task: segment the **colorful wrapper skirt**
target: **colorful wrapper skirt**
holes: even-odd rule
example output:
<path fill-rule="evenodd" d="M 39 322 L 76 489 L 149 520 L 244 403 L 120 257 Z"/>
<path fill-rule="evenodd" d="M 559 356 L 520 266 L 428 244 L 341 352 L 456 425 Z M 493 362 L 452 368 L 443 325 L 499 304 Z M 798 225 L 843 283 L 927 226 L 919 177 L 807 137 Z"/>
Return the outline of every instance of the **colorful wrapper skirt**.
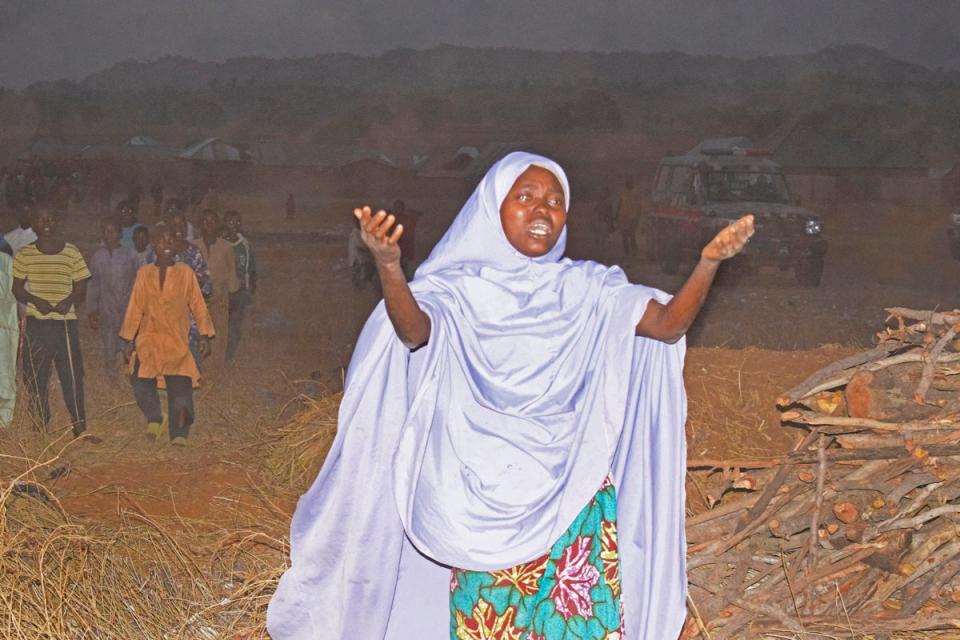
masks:
<path fill-rule="evenodd" d="M 620 640 L 624 637 L 616 524 L 616 496 L 615 489 L 609 478 L 547 554 L 533 561 L 499 571 L 474 571 L 453 569 L 451 576 L 451 640 Z"/>

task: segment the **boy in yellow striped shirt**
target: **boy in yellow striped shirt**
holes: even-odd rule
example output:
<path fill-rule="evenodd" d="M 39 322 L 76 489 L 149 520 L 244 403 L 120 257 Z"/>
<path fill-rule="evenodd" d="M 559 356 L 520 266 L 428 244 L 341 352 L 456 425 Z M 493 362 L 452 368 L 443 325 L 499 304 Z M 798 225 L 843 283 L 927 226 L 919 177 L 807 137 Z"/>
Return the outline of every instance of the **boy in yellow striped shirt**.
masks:
<path fill-rule="evenodd" d="M 56 367 L 66 405 L 71 417 L 74 436 L 80 436 L 86 429 L 83 383 L 83 370 L 77 322 L 76 307 L 84 301 L 90 272 L 79 250 L 73 245 L 62 240 L 57 233 L 57 220 L 51 211 L 42 209 L 36 215 L 34 225 L 38 240 L 22 247 L 16 254 L 13 266 L 13 292 L 18 301 L 26 305 L 26 318 L 23 359 L 23 370 L 32 413 L 45 429 L 49 421 L 48 387 L 52 365 Z"/>

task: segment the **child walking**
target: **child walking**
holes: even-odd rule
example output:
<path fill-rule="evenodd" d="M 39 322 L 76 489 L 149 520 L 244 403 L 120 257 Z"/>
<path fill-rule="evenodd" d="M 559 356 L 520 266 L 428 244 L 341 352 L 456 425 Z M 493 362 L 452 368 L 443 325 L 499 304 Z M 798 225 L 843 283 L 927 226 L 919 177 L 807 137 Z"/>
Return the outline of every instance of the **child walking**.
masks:
<path fill-rule="evenodd" d="M 199 332 L 198 347 L 201 357 L 209 353 L 209 339 L 215 334 L 194 271 L 183 262 L 175 262 L 176 242 L 172 229 L 160 225 L 154 230 L 153 243 L 157 261 L 141 268 L 138 272 L 119 336 L 126 341 L 125 355 L 130 363 L 131 380 L 136 401 L 147 421 L 146 434 L 155 440 L 162 435 L 162 413 L 158 391 L 158 378 L 162 378 L 167 390 L 168 404 L 169 437 L 173 445 L 185 445 L 194 419 L 193 389 L 198 383 L 200 374 L 189 346 L 190 318 L 194 319 Z"/>
<path fill-rule="evenodd" d="M 404 231 L 387 212 L 358 208 L 354 213 L 377 266 L 385 297 L 362 330 L 347 376 L 336 437 L 313 487 L 299 501 L 291 527 L 291 565 L 268 606 L 267 625 L 273 639 L 433 640 L 475 638 L 523 640 L 592 639 L 675 640 L 685 619 L 684 442 L 683 336 L 701 308 L 721 261 L 738 254 L 754 231 L 750 215 L 727 227 L 703 249 L 699 264 L 675 296 L 628 282 L 621 268 L 564 258 L 570 186 L 561 167 L 545 157 L 512 152 L 490 169 L 409 285 L 402 270 L 398 242 Z"/>
<path fill-rule="evenodd" d="M 86 429 L 82 355 L 77 324 L 76 306 L 84 302 L 90 271 L 79 250 L 59 236 L 56 216 L 50 210 L 40 209 L 34 221 L 37 240 L 20 248 L 15 255 L 13 266 L 13 293 L 17 300 L 26 305 L 26 316 L 23 355 L 24 382 L 30 397 L 32 414 L 44 429 L 49 422 L 48 386 L 52 367 L 56 367 L 65 403 L 72 419 L 72 432 L 78 438 Z M 98 438 L 88 435 L 88 441 L 97 442 Z"/>
<path fill-rule="evenodd" d="M 104 350 L 104 362 L 108 378 L 113 381 L 117 372 L 117 356 L 123 353 L 123 346 L 119 333 L 139 265 L 133 251 L 120 245 L 120 224 L 116 219 L 108 217 L 101 221 L 102 246 L 96 250 L 91 258 L 89 267 L 92 275 L 88 288 L 87 299 L 88 316 L 92 328 L 99 332 Z"/>
<path fill-rule="evenodd" d="M 183 263 L 190 267 L 194 272 L 203 297 L 207 300 L 213 293 L 210 273 L 207 263 L 200 250 L 190 239 L 190 225 L 182 211 L 176 211 L 167 218 L 166 225 L 172 230 L 175 243 L 175 250 L 174 261 Z M 202 367 L 202 357 L 199 351 L 199 333 L 195 324 L 191 321 L 190 336 L 190 349 L 198 369 Z"/>
<path fill-rule="evenodd" d="M 251 303 L 256 292 L 257 278 L 257 269 L 255 255 L 250 242 L 242 233 L 242 218 L 239 212 L 231 210 L 224 215 L 225 232 L 224 239 L 232 245 L 234 251 L 237 277 L 239 284 L 239 289 L 230 295 L 226 361 L 231 362 L 240 343 L 247 306 Z"/>
<path fill-rule="evenodd" d="M 240 289 L 237 273 L 234 250 L 231 244 L 220 236 L 221 231 L 219 216 L 214 210 L 204 210 L 201 216 L 201 240 L 197 245 L 208 266 L 212 288 L 212 294 L 206 297 L 209 313 L 220 337 L 212 342 L 209 362 L 213 371 L 223 367 L 226 360 L 230 297 Z"/>

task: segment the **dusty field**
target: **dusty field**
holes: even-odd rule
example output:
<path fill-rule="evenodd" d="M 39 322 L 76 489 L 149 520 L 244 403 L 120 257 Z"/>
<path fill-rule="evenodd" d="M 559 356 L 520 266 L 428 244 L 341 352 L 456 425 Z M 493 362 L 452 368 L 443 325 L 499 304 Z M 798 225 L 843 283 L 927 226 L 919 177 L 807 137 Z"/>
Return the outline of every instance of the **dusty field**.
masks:
<path fill-rule="evenodd" d="M 343 235 L 348 228 L 351 202 L 334 200 L 287 222 L 273 199 L 231 201 L 227 195 L 225 205 L 240 208 L 257 250 L 261 283 L 236 368 L 207 382 L 197 396 L 198 420 L 188 451 L 177 452 L 164 445 L 148 445 L 139 435 L 142 420 L 127 387 L 106 385 L 96 338 L 87 326 L 83 332 L 90 429 L 106 441 L 101 445 L 77 447 L 66 455 L 63 465 L 71 471 L 56 481 L 65 505 L 82 515 L 115 512 L 118 488 L 143 497 L 139 505 L 148 512 L 173 510 L 198 516 L 216 511 L 218 501 L 235 489 L 240 492 L 257 466 L 257 443 L 249 441 L 250 430 L 276 422 L 290 397 L 337 389 L 355 339 L 376 298 L 370 290 L 355 291 L 343 266 Z M 707 456 L 776 454 L 796 437 L 779 425 L 772 401 L 776 394 L 821 366 L 871 342 L 885 306 L 956 307 L 960 265 L 949 258 L 943 232 L 946 210 L 921 210 L 864 204 L 839 206 L 823 212 L 830 246 L 823 284 L 817 288 L 798 287 L 790 274 L 771 270 L 751 275 L 734 286 L 718 286 L 691 334 L 686 376 L 690 399 L 689 444 L 691 455 Z M 615 263 L 623 258 L 614 242 L 607 241 L 607 255 L 599 254 L 600 242 L 584 213 L 592 208 L 588 202 L 571 214 L 571 254 Z M 425 212 L 417 235 L 422 255 L 443 232 L 459 202 L 409 202 Z M 624 266 L 632 279 L 672 291 L 682 278 L 661 275 L 653 263 L 640 260 Z M 87 251 L 97 243 L 93 217 L 74 214 L 65 219 L 65 235 Z M 50 396 L 56 412 L 55 424 L 65 424 L 58 388 Z M 29 426 L 22 425 L 1 436 L 8 441 Z"/>
<path fill-rule="evenodd" d="M 149 444 L 141 434 L 143 423 L 128 387 L 107 385 L 95 335 L 84 324 L 83 335 L 90 431 L 104 439 L 100 445 L 77 443 L 58 453 L 64 442 L 52 442 L 67 426 L 57 384 L 50 389 L 55 418 L 50 434 L 39 435 L 25 419 L 0 435 L 0 469 L 7 480 L 22 471 L 22 461 L 10 457 L 55 459 L 33 475 L 57 496 L 65 512 L 77 521 L 98 527 L 123 522 L 130 511 L 168 523 L 171 531 L 193 535 L 209 527 L 247 527 L 265 511 L 279 523 L 291 511 L 302 480 L 274 487 L 268 469 L 268 434 L 303 405 L 297 396 L 315 396 L 337 391 L 356 336 L 376 300 L 371 290 L 354 291 L 343 265 L 351 201 L 329 201 L 288 223 L 276 198 L 233 200 L 227 195 L 225 205 L 240 208 L 257 253 L 261 284 L 236 367 L 206 383 L 196 397 L 198 417 L 188 448 L 179 452 L 165 443 Z M 839 206 L 823 212 L 830 246 L 822 287 L 799 288 L 789 273 L 765 272 L 748 277 L 735 286 L 718 287 L 692 333 L 685 375 L 691 412 L 687 426 L 690 456 L 713 458 L 774 455 L 793 445 L 798 434 L 779 426 L 773 398 L 818 368 L 868 344 L 882 319 L 882 307 L 956 308 L 960 265 L 949 258 L 943 232 L 947 210 L 918 210 L 866 204 Z M 417 239 L 422 254 L 440 236 L 460 203 L 409 201 L 408 205 L 425 211 Z M 575 212 L 571 217 L 571 255 L 617 263 L 622 257 L 614 247 L 604 256 L 588 222 Z M 96 244 L 96 218 L 75 214 L 66 219 L 65 236 L 87 252 Z M 654 264 L 642 260 L 625 266 L 632 279 L 670 290 L 678 287 L 681 278 L 659 275 Z"/>

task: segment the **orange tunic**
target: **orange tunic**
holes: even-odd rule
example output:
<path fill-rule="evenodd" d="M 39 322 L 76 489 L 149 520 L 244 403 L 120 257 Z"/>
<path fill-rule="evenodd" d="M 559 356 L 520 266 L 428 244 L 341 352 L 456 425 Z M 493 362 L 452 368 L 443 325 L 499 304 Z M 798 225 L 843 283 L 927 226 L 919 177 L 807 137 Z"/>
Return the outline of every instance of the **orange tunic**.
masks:
<path fill-rule="evenodd" d="M 201 335 L 213 337 L 214 329 L 193 270 L 185 264 L 175 263 L 168 267 L 163 288 L 160 287 L 159 267 L 152 263 L 139 268 L 120 333 L 121 338 L 128 340 L 136 339 L 136 358 L 140 364 L 138 377 L 151 378 L 166 375 L 190 376 L 195 386 L 201 376 L 189 349 L 189 318 L 192 313 Z M 135 361 L 131 361 L 131 374 Z"/>

